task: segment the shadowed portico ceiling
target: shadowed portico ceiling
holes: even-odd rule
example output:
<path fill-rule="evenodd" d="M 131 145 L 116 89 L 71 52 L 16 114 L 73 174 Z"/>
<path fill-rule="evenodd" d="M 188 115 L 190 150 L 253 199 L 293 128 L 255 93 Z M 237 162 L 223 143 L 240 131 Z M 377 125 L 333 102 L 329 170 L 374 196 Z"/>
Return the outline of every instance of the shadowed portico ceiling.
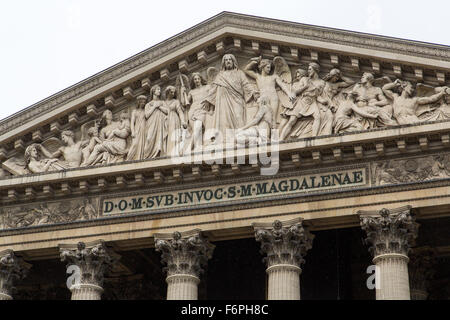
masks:
<path fill-rule="evenodd" d="M 48 125 L 64 115 L 69 116 L 68 121 L 76 123 L 76 117 L 69 118 L 72 112 L 85 108 L 87 113 L 95 114 L 96 101 L 108 95 L 117 95 L 117 91 L 127 86 L 133 87 L 149 85 L 146 79 L 153 80 L 159 78 L 169 77 L 174 64 L 177 73 L 185 68 L 183 61 L 190 55 L 195 55 L 200 63 L 208 63 L 208 50 L 215 49 L 218 54 L 231 50 L 224 41 L 228 37 L 232 38 L 231 49 L 236 49 L 242 45 L 241 41 L 265 41 L 280 46 L 272 49 L 274 53 L 283 50 L 282 46 L 290 47 L 287 54 L 297 59 L 303 54 L 315 55 L 318 51 L 354 57 L 351 62 L 355 69 L 359 67 L 359 59 L 375 59 L 373 65 L 374 72 L 386 63 L 413 67 L 419 79 L 421 74 L 435 77 L 429 81 L 443 84 L 450 71 L 450 48 L 446 46 L 327 28 L 233 13 L 223 12 L 183 32 L 60 92 L 0 121 L 0 139 L 2 146 L 37 130 L 44 125 Z M 206 55 L 200 54 L 205 51 Z"/>

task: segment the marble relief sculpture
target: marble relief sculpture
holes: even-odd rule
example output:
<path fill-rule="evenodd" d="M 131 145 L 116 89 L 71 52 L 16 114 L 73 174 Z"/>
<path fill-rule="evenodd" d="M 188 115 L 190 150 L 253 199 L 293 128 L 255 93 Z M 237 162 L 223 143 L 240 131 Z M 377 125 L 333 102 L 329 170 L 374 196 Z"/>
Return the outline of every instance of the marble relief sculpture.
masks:
<path fill-rule="evenodd" d="M 167 127 L 167 123 L 166 119 L 168 114 L 168 110 L 165 105 L 164 101 L 161 98 L 162 91 L 160 86 L 156 85 L 150 89 L 150 101 L 145 106 L 146 129 L 147 128 L 144 152 L 144 159 L 155 158 L 160 156 L 166 152 L 166 143 L 168 134 Z"/>
<path fill-rule="evenodd" d="M 368 129 L 378 127 L 394 126 L 399 124 L 392 118 L 393 109 L 381 88 L 375 85 L 376 82 L 390 82 L 389 78 L 375 79 L 374 74 L 366 72 L 362 76 L 360 82 L 354 86 L 353 91 L 355 95 L 356 104 L 363 112 L 375 115 L 377 115 L 376 120 L 366 119 L 363 124 L 363 129 Z"/>
<path fill-rule="evenodd" d="M 293 92 L 297 96 L 292 109 L 285 112 L 289 119 L 282 131 L 280 137 L 281 140 L 285 140 L 291 133 L 291 131 L 299 119 L 303 117 L 313 117 L 312 130 L 312 136 L 331 134 L 332 129 L 333 115 L 328 106 L 328 101 L 323 96 L 323 91 L 325 87 L 325 81 L 319 77 L 320 66 L 316 63 L 310 63 L 308 70 L 308 77 L 302 78 L 300 87 Z M 295 135 L 300 136 L 304 130 L 301 130 Z"/>
<path fill-rule="evenodd" d="M 426 119 L 422 120 L 418 118 L 418 109 L 420 105 L 428 105 L 438 101 L 443 97 L 447 90 L 443 90 L 429 97 L 413 97 L 414 91 L 415 90 L 413 86 L 410 82 L 397 79 L 392 83 L 387 84 L 383 86 L 383 91 L 388 98 L 392 100 L 393 116 L 397 121 L 401 125 L 417 123 L 422 121 L 426 121 Z M 397 89 L 400 93 L 396 93 L 393 89 Z"/>
<path fill-rule="evenodd" d="M 233 140 L 240 144 L 266 143 L 270 138 L 271 129 L 278 129 L 281 142 L 294 139 L 352 132 L 431 121 L 450 120 L 450 89 L 446 87 L 433 87 L 423 83 L 416 84 L 399 79 L 392 80 L 385 76 L 376 79 L 372 73 L 364 72 L 358 82 L 344 74 L 337 68 L 333 68 L 323 75 L 319 64 L 311 61 L 305 71 L 301 65 L 291 76 L 291 68 L 283 57 L 277 56 L 270 60 L 261 56 L 250 59 L 241 71 L 234 54 L 224 54 L 220 63 L 220 71 L 214 66 L 208 66 L 205 71 L 181 74 L 171 83 L 153 86 L 148 97 L 142 94 L 136 97 L 136 107 L 125 106 L 125 110 L 130 109 L 131 119 L 125 111 L 119 112 L 119 120 L 114 120 L 112 110 L 105 110 L 100 119 L 84 122 L 78 130 L 65 130 L 61 132 L 61 139 L 50 137 L 42 142 L 29 145 L 23 154 L 15 155 L 3 161 L 2 168 L 15 175 L 55 171 L 94 165 L 115 163 L 127 160 L 143 160 L 166 156 L 181 156 L 210 143 L 219 143 L 225 139 L 228 129 L 233 129 Z M 214 129 L 211 137 L 208 129 Z"/>
<path fill-rule="evenodd" d="M 236 139 L 237 143 L 243 145 L 247 143 L 251 145 L 262 144 L 267 144 L 270 140 L 271 134 L 271 130 L 273 127 L 274 118 L 273 120 L 273 110 L 270 99 L 266 96 L 258 98 L 258 110 L 256 114 L 253 118 L 247 125 L 243 127 L 238 129 L 236 133 Z"/>
<path fill-rule="evenodd" d="M 26 168 L 32 173 L 39 173 L 66 169 L 67 167 L 63 164 L 56 158 L 51 159 L 43 157 L 42 146 L 39 144 L 32 144 L 25 149 L 25 154 L 24 159 Z"/>
<path fill-rule="evenodd" d="M 92 152 L 87 160 L 84 164 L 88 166 L 90 165 L 115 163 L 123 161 L 127 153 L 127 139 L 130 134 L 130 123 L 128 113 L 122 112 L 120 116 L 120 121 L 113 121 L 113 116 L 111 110 L 105 110 L 102 116 L 102 121 L 104 125 L 100 132 L 99 139 L 100 137 L 101 142 L 95 146 Z"/>
<path fill-rule="evenodd" d="M 210 110 L 203 107 L 202 103 L 208 95 L 208 91 L 210 87 L 200 73 L 192 73 L 191 80 L 191 89 L 187 94 L 185 85 L 181 87 L 181 94 L 186 96 L 186 100 L 185 105 L 188 110 L 187 115 L 187 120 L 191 131 L 190 150 L 198 150 L 201 146 L 203 142 L 203 133 L 205 129 L 207 114 L 211 112 Z"/>
<path fill-rule="evenodd" d="M 221 71 L 217 75 L 211 86 L 207 97 L 202 103 L 204 108 L 208 110 L 211 105 L 214 109 L 214 117 L 213 128 L 225 138 L 227 129 L 237 129 L 243 127 L 246 123 L 246 114 L 245 103 L 250 101 L 254 97 L 255 93 L 244 72 L 238 68 L 237 60 L 233 54 L 225 54 L 222 59 Z"/>
<path fill-rule="evenodd" d="M 186 140 L 186 134 L 187 124 L 185 119 L 185 115 L 180 102 L 176 96 L 176 88 L 173 86 L 168 86 L 165 90 L 165 94 L 166 98 L 165 102 L 165 106 L 168 111 L 167 121 L 168 125 L 167 124 L 169 134 L 167 142 L 167 147 L 166 151 L 168 156 L 182 156 L 184 148 L 184 144 Z"/>
<path fill-rule="evenodd" d="M 290 100 L 295 100 L 295 95 L 290 91 L 288 86 L 291 82 L 292 79 L 290 70 L 285 60 L 282 57 L 276 56 L 273 63 L 267 59 L 262 59 L 262 57 L 252 58 L 251 60 L 245 68 L 244 71 L 249 77 L 255 80 L 259 91 L 260 97 L 267 99 L 272 110 L 273 122 L 275 125 L 278 121 L 280 113 L 280 100 L 279 95 L 285 94 Z M 273 66 L 275 63 L 275 69 L 273 75 L 272 72 Z M 282 93 L 277 92 L 277 88 L 281 89 Z M 260 72 L 255 71 L 255 66 Z M 287 99 L 281 99 L 285 101 Z"/>
<path fill-rule="evenodd" d="M 147 97 L 143 95 L 137 96 L 137 105 L 136 109 L 132 111 L 131 117 L 130 128 L 132 141 L 127 156 L 127 160 L 140 160 L 145 159 L 145 144 L 147 136 L 147 123 L 145 115 L 145 108 Z"/>

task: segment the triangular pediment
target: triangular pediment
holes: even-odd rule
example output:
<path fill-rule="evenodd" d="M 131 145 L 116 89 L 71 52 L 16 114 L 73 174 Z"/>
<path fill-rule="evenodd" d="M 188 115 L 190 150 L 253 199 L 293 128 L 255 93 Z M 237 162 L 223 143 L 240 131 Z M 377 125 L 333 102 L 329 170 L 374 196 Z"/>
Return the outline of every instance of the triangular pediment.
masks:
<path fill-rule="evenodd" d="M 429 91 L 423 95 L 433 96 L 433 88 L 446 86 L 450 70 L 450 47 L 417 42 L 275 20 L 224 12 L 81 82 L 1 121 L 0 126 L 0 154 L 5 175 L 19 175 L 40 173 L 23 167 L 25 150 L 33 144 L 42 144 L 53 154 L 62 146 L 61 132 L 72 131 L 74 142 L 87 141 L 88 130 L 100 119 L 105 110 L 111 110 L 115 122 L 119 123 L 121 114 L 125 112 L 130 116 L 137 105 L 137 97 L 144 95 L 149 99 L 151 86 L 160 85 L 163 91 L 170 85 L 176 86 L 181 73 L 187 76 L 187 81 L 191 82 L 192 74 L 198 72 L 206 81 L 210 67 L 220 71 L 223 54 L 231 53 L 236 57 L 240 69 L 244 69 L 251 59 L 259 56 L 272 60 L 276 57 L 282 57 L 293 76 L 298 68 L 308 69 L 308 63 L 315 62 L 321 65 L 319 75 L 321 79 L 334 68 L 338 68 L 342 74 L 357 83 L 365 72 L 371 72 L 378 80 L 387 75 L 392 81 L 396 79 L 425 84 Z M 315 136 L 311 134 L 287 135 L 286 142 Z M 247 110 L 246 123 L 250 121 L 257 112 L 257 107 Z M 66 167 L 60 166 L 61 171 L 78 169 L 80 163 Z M 133 138 L 127 137 L 126 150 L 130 147 Z M 255 80 L 249 78 L 250 83 L 258 89 Z M 156 158 L 164 158 L 165 154 L 161 153 Z M 445 116 L 433 120 L 446 120 Z M 330 134 L 337 136 L 340 132 L 334 132 Z M 297 130 L 302 130 L 296 122 Z M 47 167 L 43 172 L 50 172 Z"/>

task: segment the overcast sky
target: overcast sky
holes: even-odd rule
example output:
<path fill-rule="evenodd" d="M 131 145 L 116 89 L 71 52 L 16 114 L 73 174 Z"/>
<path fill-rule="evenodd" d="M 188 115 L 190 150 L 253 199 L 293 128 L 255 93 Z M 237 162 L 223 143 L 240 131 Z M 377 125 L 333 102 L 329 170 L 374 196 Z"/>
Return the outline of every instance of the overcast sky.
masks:
<path fill-rule="evenodd" d="M 282 0 L 264 1 L 242 0 L 210 1 L 90 0 L 18 0 L 12 1 L 2 0 L 0 12 L 0 38 L 1 42 L 0 59 L 1 70 L 0 85 L 1 100 L 0 119 L 4 118 L 162 41 L 223 11 L 228 11 L 296 22 L 390 36 L 439 44 L 450 45 L 450 3 L 446 0 L 429 0 L 425 1 L 411 0 L 359 0 L 333 0 Z"/>

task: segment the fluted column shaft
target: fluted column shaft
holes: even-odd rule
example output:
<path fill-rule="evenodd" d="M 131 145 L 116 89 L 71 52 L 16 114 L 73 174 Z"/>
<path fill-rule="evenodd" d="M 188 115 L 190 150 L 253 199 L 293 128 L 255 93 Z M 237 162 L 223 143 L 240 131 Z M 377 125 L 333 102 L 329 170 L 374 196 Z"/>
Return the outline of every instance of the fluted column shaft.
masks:
<path fill-rule="evenodd" d="M 410 300 L 410 296 L 408 272 L 408 257 L 400 254 L 383 254 L 385 255 L 380 255 L 373 259 L 373 261 L 378 268 L 380 280 L 379 282 L 380 288 L 376 290 L 376 300 Z"/>
<path fill-rule="evenodd" d="M 275 265 L 267 268 L 266 272 L 268 275 L 268 300 L 300 300 L 300 275 L 302 270 L 298 267 L 293 265 Z"/>
<path fill-rule="evenodd" d="M 92 284 L 79 284 L 77 285 L 73 285 L 70 289 L 72 293 L 71 300 L 101 300 L 101 296 L 103 292 L 103 288 L 99 286 Z"/>
<path fill-rule="evenodd" d="M 104 275 L 120 257 L 107 247 L 103 241 L 101 240 L 88 243 L 80 242 L 76 245 L 68 244 L 59 245 L 61 260 L 67 263 L 68 269 L 71 265 L 76 267 L 71 269 L 76 273 L 72 275 L 73 279 L 72 283 L 67 283 L 72 294 L 71 300 L 101 300 L 101 296 L 103 292 L 102 284 L 103 286 Z"/>
<path fill-rule="evenodd" d="M 198 300 L 198 285 L 200 282 L 200 278 L 187 274 L 176 274 L 165 278 L 168 286 L 167 291 L 167 300 Z"/>
<path fill-rule="evenodd" d="M 198 300 L 198 285 L 200 282 L 200 275 L 207 264 L 207 262 L 211 257 L 215 247 L 202 237 L 200 229 L 190 231 L 181 233 L 177 232 L 170 234 L 155 234 L 155 248 L 162 253 L 161 258 L 166 267 L 164 268 L 167 273 L 166 281 L 167 285 L 167 300 Z"/>
<path fill-rule="evenodd" d="M 272 224 L 262 223 L 254 223 L 255 237 L 257 241 L 261 242 L 261 253 L 266 255 L 264 261 L 267 266 L 266 272 L 268 276 L 268 285 L 267 300 L 300 300 L 300 275 L 302 271 L 301 266 L 304 262 L 303 258 L 311 247 L 314 236 L 307 231 L 302 224 L 302 219 L 295 219 L 284 222 L 276 221 Z"/>
<path fill-rule="evenodd" d="M 0 300 L 13 300 L 12 293 L 13 289 L 16 282 L 23 279 L 27 274 L 32 265 L 25 262 L 20 258 L 15 255 L 14 251 L 10 250 L 0 251 Z"/>
<path fill-rule="evenodd" d="M 359 213 L 362 229 L 367 233 L 366 243 L 371 245 L 369 250 L 373 256 L 373 263 L 377 266 L 375 275 L 377 279 L 376 294 L 376 300 L 410 300 L 411 295 L 410 292 L 408 270 L 408 253 L 412 244 L 417 236 L 418 225 L 410 213 L 411 207 L 407 206 L 391 210 L 383 209 L 379 211 L 360 211 Z"/>

